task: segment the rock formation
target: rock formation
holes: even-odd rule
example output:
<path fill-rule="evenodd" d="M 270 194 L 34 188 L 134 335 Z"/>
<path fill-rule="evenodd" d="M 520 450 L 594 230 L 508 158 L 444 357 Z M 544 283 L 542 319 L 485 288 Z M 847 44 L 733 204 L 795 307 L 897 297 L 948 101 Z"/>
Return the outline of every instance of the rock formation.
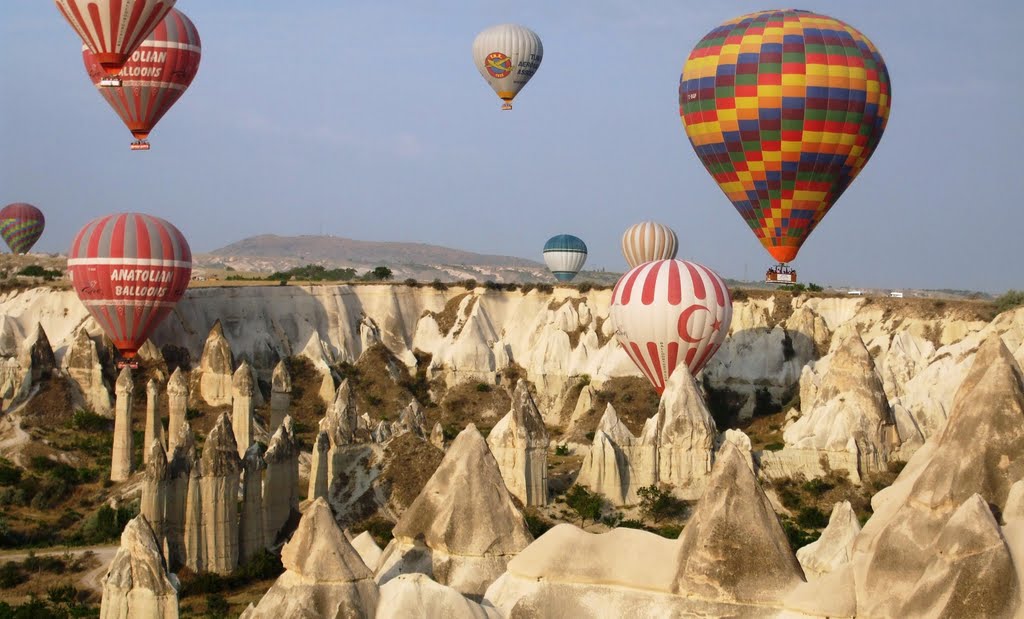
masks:
<path fill-rule="evenodd" d="M 271 439 L 264 457 L 267 465 L 263 486 L 264 518 L 266 530 L 265 537 L 268 544 L 274 544 L 277 540 L 280 532 L 289 519 L 292 511 L 298 507 L 298 447 L 290 430 L 290 417 L 286 417 L 285 422 L 280 426 Z"/>
<path fill-rule="evenodd" d="M 309 476 L 309 486 L 307 494 L 307 499 L 314 499 L 326 496 L 330 480 L 328 476 L 331 443 L 327 432 L 321 431 L 314 442 L 312 453 L 312 461 Z"/>
<path fill-rule="evenodd" d="M 441 422 L 436 422 L 430 434 L 429 439 L 430 443 L 439 449 L 444 450 L 445 446 L 444 430 L 440 423 Z"/>
<path fill-rule="evenodd" d="M 425 423 L 425 418 L 422 406 L 413 398 L 408 405 L 398 414 L 398 419 L 392 427 L 392 432 L 394 436 L 410 432 L 421 438 L 426 438 Z"/>
<path fill-rule="evenodd" d="M 364 531 L 352 539 L 351 543 L 353 547 L 358 553 L 363 561 L 371 571 L 375 571 L 379 563 L 383 552 L 368 531 Z"/>
<path fill-rule="evenodd" d="M 491 452 L 497 462 L 508 490 L 526 506 L 543 506 L 547 504 L 547 450 L 549 438 L 543 419 L 530 394 L 526 381 L 520 380 L 513 394 L 511 411 L 494 426 L 488 437 L 487 442 Z"/>
<path fill-rule="evenodd" d="M 199 481 L 201 496 L 205 570 L 221 574 L 230 574 L 238 566 L 239 550 L 238 503 L 237 499 L 240 479 L 241 465 L 230 417 L 224 412 L 207 437 L 202 451 L 201 466 L 202 476 Z"/>
<path fill-rule="evenodd" d="M 850 563 L 852 559 L 854 540 L 862 529 L 849 501 L 845 501 L 834 506 L 827 526 L 816 541 L 799 549 L 796 555 L 806 576 L 811 577 L 820 577 Z"/>
<path fill-rule="evenodd" d="M 318 394 L 325 405 L 329 406 L 334 402 L 336 391 L 334 379 L 331 374 L 328 372 L 324 374 Z"/>
<path fill-rule="evenodd" d="M 313 502 L 301 519 L 295 533 L 282 550 L 282 561 L 286 569 L 256 606 L 251 606 L 241 615 L 242 619 L 326 618 L 369 619 L 375 617 L 379 593 L 372 574 L 336 524 L 326 499 L 320 498 Z"/>
<path fill-rule="evenodd" d="M 232 422 L 235 440 L 239 450 L 239 457 L 243 456 L 253 441 L 254 408 L 253 397 L 255 386 L 251 368 L 247 362 L 243 361 L 232 377 Z"/>
<path fill-rule="evenodd" d="M 20 358 L 20 362 L 23 368 L 29 371 L 33 385 L 51 376 L 57 366 L 53 350 L 46 333 L 41 324 L 37 323 L 34 332 L 28 337 Z"/>
<path fill-rule="evenodd" d="M 846 467 L 836 466 L 831 468 L 846 468 L 856 479 L 871 471 L 885 470 L 890 454 L 900 446 L 894 418 L 872 358 L 859 335 L 853 334 L 844 341 L 834 353 L 812 401 L 805 403 L 801 400 L 804 413 L 785 432 L 786 447 L 778 457 L 787 458 L 788 450 L 813 452 L 804 459 L 818 460 L 822 452 L 838 452 L 849 455 L 850 463 Z M 808 471 L 809 474 L 824 472 Z"/>
<path fill-rule="evenodd" d="M 151 379 L 147 383 L 146 390 L 147 394 L 146 409 L 146 414 L 144 430 L 144 464 L 148 464 L 150 453 L 150 447 L 155 439 L 163 444 L 164 440 L 163 433 L 163 428 L 159 410 L 159 387 L 155 380 Z"/>
<path fill-rule="evenodd" d="M 274 367 L 271 386 L 270 424 L 267 430 L 271 433 L 275 432 L 288 414 L 291 401 L 292 383 L 290 374 L 283 359 Z"/>
<path fill-rule="evenodd" d="M 779 604 L 786 592 L 803 582 L 802 571 L 789 546 L 788 540 L 769 501 L 751 471 L 744 455 L 732 443 L 726 442 L 721 449 L 706 490 L 679 539 L 678 570 L 672 591 L 677 594 L 719 602 L 766 605 Z"/>
<path fill-rule="evenodd" d="M 200 360 L 199 375 L 200 396 L 209 406 L 227 406 L 232 404 L 232 378 L 234 371 L 234 359 L 230 345 L 225 336 L 220 320 L 216 320 L 206 340 Z"/>
<path fill-rule="evenodd" d="M 654 424 L 656 434 L 657 460 L 657 482 L 672 485 L 677 493 L 686 498 L 697 498 L 702 493 L 712 468 L 713 452 L 717 431 L 714 421 L 707 409 L 702 395 L 693 377 L 687 371 L 677 371 L 671 375 L 661 398 Z"/>
<path fill-rule="evenodd" d="M 188 478 L 186 486 L 186 493 L 183 538 L 183 565 L 194 572 L 198 572 L 207 570 L 206 545 L 206 521 L 203 503 L 202 468 L 201 458 L 194 448 L 189 451 L 187 464 Z"/>
<path fill-rule="evenodd" d="M 1013 483 L 1024 477 L 1024 380 L 1016 361 L 996 334 L 984 341 L 956 394 L 944 431 L 916 452 L 895 483 L 872 498 L 874 513 L 855 542 L 854 567 L 856 574 L 858 612 L 875 616 L 901 614 L 903 601 L 914 601 L 913 612 L 951 612 L 963 605 L 963 600 L 947 596 L 930 605 L 922 598 L 938 577 L 934 571 L 951 567 L 936 558 L 942 555 L 960 557 L 965 553 L 980 553 L 978 561 L 991 561 L 990 568 L 973 576 L 986 579 L 969 585 L 983 592 L 1007 582 L 999 560 L 998 535 L 970 504 L 975 493 L 987 504 L 1006 505 Z M 1008 617 L 1019 606 L 1020 590 L 1012 586 L 996 597 L 978 596 L 973 614 Z M 954 532 L 964 538 L 960 550 L 951 548 Z M 947 573 L 949 580 L 967 586 L 963 575 Z"/>
<path fill-rule="evenodd" d="M 144 516 L 151 527 L 160 548 L 164 548 L 164 541 L 166 537 L 167 529 L 166 515 L 170 496 L 170 487 L 169 468 L 166 453 L 160 441 L 155 440 L 150 443 L 149 451 L 150 455 L 146 465 L 140 504 L 140 514 Z"/>
<path fill-rule="evenodd" d="M 174 441 L 174 447 L 169 453 L 167 498 L 165 514 L 165 531 L 168 567 L 173 571 L 186 564 L 187 552 L 185 542 L 187 509 L 189 505 L 189 484 L 193 467 L 199 467 L 195 446 L 195 440 L 188 420 L 182 422 Z M 196 485 L 196 500 L 198 503 L 198 485 Z"/>
<path fill-rule="evenodd" d="M 376 619 L 405 619 L 409 617 L 442 617 L 448 619 L 499 619 L 503 616 L 494 607 L 479 604 L 468 599 L 452 588 L 441 585 L 422 574 L 406 574 L 393 579 L 381 587 Z"/>
<path fill-rule="evenodd" d="M 502 478 L 498 465 L 475 426 L 471 424 L 453 441 L 440 465 L 413 503 L 400 518 L 393 531 L 394 539 L 385 550 L 376 577 L 380 585 L 403 573 L 424 573 L 440 583 L 451 587 L 466 595 L 481 597 L 488 585 L 503 572 L 508 561 L 532 541 L 524 519 L 515 506 Z"/>
<path fill-rule="evenodd" d="M 613 406 L 609 402 L 596 430 L 592 446 L 586 454 L 576 483 L 583 485 L 603 495 L 615 505 L 621 505 L 635 501 L 635 490 L 639 488 L 633 486 L 633 470 L 627 452 L 637 441 L 625 425 L 621 423 Z"/>
<path fill-rule="evenodd" d="M 172 576 L 167 572 L 160 546 L 145 516 L 139 515 L 126 525 L 121 535 L 121 544 L 102 581 L 103 591 L 100 613 L 100 619 L 178 619 L 177 585 Z"/>
<path fill-rule="evenodd" d="M 186 421 L 189 392 L 187 379 L 179 366 L 171 375 L 167 385 L 169 415 L 168 426 L 168 453 L 173 452 L 183 425 Z"/>
<path fill-rule="evenodd" d="M 63 360 L 63 366 L 71 380 L 79 389 L 87 405 L 96 413 L 105 416 L 110 416 L 113 411 L 110 390 L 105 380 L 96 345 L 83 325 L 76 333 L 74 340 L 65 354 Z"/>
<path fill-rule="evenodd" d="M 116 482 L 126 481 L 133 471 L 132 455 L 133 451 L 132 418 L 134 386 L 130 369 L 126 366 L 121 372 L 116 382 L 115 420 L 110 479 Z"/>
<path fill-rule="evenodd" d="M 754 462 L 752 444 L 750 439 L 742 430 L 727 429 L 721 436 L 722 442 L 729 442 L 739 449 L 741 453 L 745 454 L 749 465 L 752 471 L 757 472 Z"/>
<path fill-rule="evenodd" d="M 263 549 L 267 547 L 264 517 L 264 506 L 262 494 L 263 476 L 266 466 L 263 456 L 263 449 L 261 443 L 254 443 L 247 449 L 242 461 L 243 476 L 240 520 L 239 525 L 239 560 L 243 563 Z"/>

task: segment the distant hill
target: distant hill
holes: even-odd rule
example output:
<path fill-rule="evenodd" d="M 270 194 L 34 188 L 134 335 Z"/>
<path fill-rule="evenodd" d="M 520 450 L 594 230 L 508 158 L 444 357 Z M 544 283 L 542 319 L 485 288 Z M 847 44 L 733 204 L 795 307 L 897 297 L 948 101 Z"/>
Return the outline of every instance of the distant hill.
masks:
<path fill-rule="evenodd" d="M 512 268 L 544 268 L 540 262 L 514 257 L 482 254 L 440 246 L 418 243 L 363 241 L 331 236 L 305 236 L 289 237 L 273 235 L 261 235 L 241 240 L 211 252 L 211 256 L 231 257 L 290 258 L 302 260 L 312 263 L 329 262 L 341 264 L 422 265 L 464 265 Z"/>

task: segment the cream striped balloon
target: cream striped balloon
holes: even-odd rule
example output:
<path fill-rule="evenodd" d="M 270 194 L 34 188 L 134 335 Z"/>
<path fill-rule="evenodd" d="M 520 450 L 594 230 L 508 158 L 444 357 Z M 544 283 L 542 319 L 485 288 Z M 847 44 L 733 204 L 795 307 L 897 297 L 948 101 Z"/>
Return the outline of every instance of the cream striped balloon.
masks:
<path fill-rule="evenodd" d="M 628 264 L 632 268 L 644 263 L 656 260 L 675 259 L 678 248 L 678 241 L 676 233 L 666 225 L 651 221 L 645 221 L 630 226 L 625 232 L 622 238 L 622 252 Z"/>
<path fill-rule="evenodd" d="M 511 109 L 511 102 L 532 77 L 539 67 L 543 57 L 543 46 L 539 37 L 535 32 L 523 26 L 515 24 L 503 24 L 488 28 L 478 34 L 473 43 L 472 50 L 475 65 L 484 78 L 504 102 L 502 109 Z"/>
<path fill-rule="evenodd" d="M 724 281 L 714 271 L 700 264 L 678 260 L 660 260 L 641 264 L 623 275 L 614 288 L 610 311 L 610 316 L 618 341 L 659 394 L 663 392 L 671 374 L 682 366 L 696 376 L 724 342 L 731 321 L 732 309 L 731 295 Z"/>

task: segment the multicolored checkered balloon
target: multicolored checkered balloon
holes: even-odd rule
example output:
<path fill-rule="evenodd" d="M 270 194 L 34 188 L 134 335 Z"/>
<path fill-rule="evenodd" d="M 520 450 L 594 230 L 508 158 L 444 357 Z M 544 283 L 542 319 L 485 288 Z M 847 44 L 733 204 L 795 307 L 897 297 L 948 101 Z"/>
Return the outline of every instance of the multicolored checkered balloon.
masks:
<path fill-rule="evenodd" d="M 750 14 L 727 22 L 708 33 L 692 51 L 683 68 L 679 89 L 680 113 L 687 135 L 699 158 L 771 255 L 782 264 L 795 259 L 800 246 L 869 160 L 884 131 L 891 104 L 891 87 L 887 70 L 877 48 L 857 30 L 839 20 L 804 10 L 775 10 Z"/>
<path fill-rule="evenodd" d="M 23 203 L 12 203 L 0 210 L 0 235 L 14 254 L 22 254 L 27 253 L 40 237 L 45 227 L 45 218 L 39 209 L 29 204 Z"/>

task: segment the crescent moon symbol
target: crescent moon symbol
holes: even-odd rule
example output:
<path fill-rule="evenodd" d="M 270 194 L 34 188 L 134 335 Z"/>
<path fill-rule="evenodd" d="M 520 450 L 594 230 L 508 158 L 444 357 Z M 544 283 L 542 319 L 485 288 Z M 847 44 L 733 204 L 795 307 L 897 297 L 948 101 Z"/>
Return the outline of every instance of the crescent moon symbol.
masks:
<path fill-rule="evenodd" d="M 706 306 L 698 304 L 693 304 L 682 311 L 678 320 L 677 330 L 679 335 L 682 340 L 688 343 L 699 343 L 703 340 L 700 338 L 693 338 L 688 330 L 688 322 L 693 313 L 699 310 L 710 311 Z"/>

